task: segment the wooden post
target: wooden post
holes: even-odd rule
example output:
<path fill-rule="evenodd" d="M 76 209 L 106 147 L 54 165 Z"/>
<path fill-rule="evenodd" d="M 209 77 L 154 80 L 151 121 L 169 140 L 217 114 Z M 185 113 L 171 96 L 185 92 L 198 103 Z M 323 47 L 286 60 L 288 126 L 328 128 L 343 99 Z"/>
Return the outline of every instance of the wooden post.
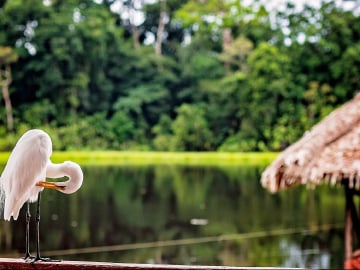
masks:
<path fill-rule="evenodd" d="M 352 256 L 352 227 L 351 212 L 348 201 L 348 196 L 346 196 L 346 200 L 345 219 L 345 260 L 350 259 Z"/>
<path fill-rule="evenodd" d="M 352 240 L 353 233 L 355 234 L 359 243 L 360 243 L 360 223 L 356 207 L 353 200 L 354 191 L 353 190 L 349 188 L 348 184 L 345 184 L 345 197 L 346 201 L 345 218 L 345 259 L 348 259 L 352 257 L 353 251 L 353 238 Z"/>
<path fill-rule="evenodd" d="M 357 209 L 353 199 L 354 195 L 360 195 L 359 191 L 349 188 L 348 183 L 344 183 L 345 191 L 346 206 L 345 213 L 345 250 L 344 269 L 360 269 L 360 262 L 359 251 L 353 251 L 353 235 L 355 235 L 357 239 L 357 246 L 360 242 L 360 222 Z"/>

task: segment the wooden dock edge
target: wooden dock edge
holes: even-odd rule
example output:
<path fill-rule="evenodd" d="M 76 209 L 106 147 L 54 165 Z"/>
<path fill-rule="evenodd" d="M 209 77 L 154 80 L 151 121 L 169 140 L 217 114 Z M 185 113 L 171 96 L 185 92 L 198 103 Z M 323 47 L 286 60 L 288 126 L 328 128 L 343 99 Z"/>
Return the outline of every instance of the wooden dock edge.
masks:
<path fill-rule="evenodd" d="M 242 267 L 220 266 L 209 266 L 187 265 L 176 265 L 154 264 L 144 264 L 122 263 L 95 262 L 83 261 L 71 261 L 49 262 L 38 262 L 32 263 L 26 262 L 22 259 L 4 258 L 0 258 L 0 269 L 32 270 L 37 269 L 48 269 L 71 270 L 86 270 L 90 269 L 105 270 L 111 269 L 124 270 L 243 270 L 247 269 L 252 270 L 273 270 L 277 269 L 286 270 L 300 269 L 298 268 L 289 268 L 267 267 Z"/>

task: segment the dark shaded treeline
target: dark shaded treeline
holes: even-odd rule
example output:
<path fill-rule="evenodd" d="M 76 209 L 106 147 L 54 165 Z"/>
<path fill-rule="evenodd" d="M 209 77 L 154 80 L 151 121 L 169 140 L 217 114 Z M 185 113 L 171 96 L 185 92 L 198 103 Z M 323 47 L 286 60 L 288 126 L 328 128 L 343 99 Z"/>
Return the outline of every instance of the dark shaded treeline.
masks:
<path fill-rule="evenodd" d="M 100 1 L 81 0 L 67 1 L 13 0 L 0 2 L 0 71 L 11 70 L 10 98 L 4 100 L 11 101 L 11 110 L 1 106 L 0 150 L 10 149 L 20 133 L 29 128 L 40 127 L 50 132 L 56 149 L 122 149 L 194 151 L 256 151 L 279 150 L 292 143 L 316 122 L 336 107 L 351 98 L 360 86 L 360 18 L 352 13 L 325 1 L 319 9 L 306 6 L 299 12 L 289 3 L 285 12 L 271 13 L 257 3 L 246 8 L 238 1 L 196 1 L 164 0 L 140 6 L 137 1 Z M 8 73 L 2 72 L 1 83 L 3 90 Z M 13 117 L 13 128 L 8 124 L 10 113 Z M 135 16 L 136 12 L 143 15 L 143 21 L 137 22 L 141 16 Z"/>

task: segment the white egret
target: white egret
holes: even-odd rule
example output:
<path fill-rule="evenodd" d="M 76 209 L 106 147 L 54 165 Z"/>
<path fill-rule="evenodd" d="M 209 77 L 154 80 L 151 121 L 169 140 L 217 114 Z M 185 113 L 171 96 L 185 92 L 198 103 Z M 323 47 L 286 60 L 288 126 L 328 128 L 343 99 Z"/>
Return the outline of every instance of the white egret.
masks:
<path fill-rule="evenodd" d="M 2 194 L 5 198 L 4 207 L 4 219 L 10 222 L 11 216 L 17 221 L 20 210 L 26 201 L 27 205 L 26 220 L 26 243 L 25 260 L 30 259 L 34 262 L 40 260 L 48 260 L 40 257 L 39 239 L 40 207 L 41 192 L 45 188 L 51 188 L 67 194 L 73 193 L 81 187 L 83 180 L 83 173 L 79 165 L 70 161 L 66 161 L 60 164 L 55 164 L 51 162 L 50 157 L 52 153 L 52 143 L 48 134 L 41 130 L 33 129 L 24 133 L 15 146 L 2 173 L 0 180 Z M 31 256 L 29 250 L 29 227 L 30 217 L 29 203 L 37 201 L 36 220 L 37 229 L 36 232 L 36 256 Z M 63 182 L 47 182 L 45 177 L 52 178 L 68 177 L 68 180 Z"/>

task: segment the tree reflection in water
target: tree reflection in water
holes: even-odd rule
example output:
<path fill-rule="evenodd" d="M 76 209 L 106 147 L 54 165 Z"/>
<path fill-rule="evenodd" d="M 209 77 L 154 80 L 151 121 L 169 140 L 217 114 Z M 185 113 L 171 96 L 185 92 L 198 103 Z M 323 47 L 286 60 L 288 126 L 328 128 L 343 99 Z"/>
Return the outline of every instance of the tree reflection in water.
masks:
<path fill-rule="evenodd" d="M 43 194 L 42 219 L 42 229 L 46 229 L 47 233 L 43 233 L 41 241 L 44 251 L 60 250 L 51 255 L 63 259 L 123 262 L 224 265 L 251 266 L 277 266 L 300 267 L 316 265 L 321 268 L 334 267 L 341 267 L 343 259 L 343 240 L 342 229 L 344 202 L 342 190 L 325 186 L 315 190 L 308 190 L 302 187 L 295 188 L 273 195 L 262 188 L 259 181 L 263 167 L 219 166 L 180 166 L 158 165 L 156 166 L 112 166 L 84 167 L 84 185 L 77 193 L 66 197 L 54 191 Z M 23 252 L 25 220 L 25 213 L 21 213 L 20 221 L 8 223 L 0 222 L 1 256 L 20 256 Z M 225 240 L 220 238 L 202 243 L 173 244 L 169 245 L 141 248 L 134 246 L 122 249 L 123 245 L 185 239 L 197 239 L 232 234 L 237 237 Z M 290 228 L 302 228 L 295 233 L 271 236 L 270 231 Z M 336 228 L 315 233 L 315 228 L 325 224 L 337 224 Z M 81 248 L 110 246 L 110 250 L 102 249 L 98 252 L 94 249 L 89 253 L 77 249 Z M 269 232 L 269 236 L 254 237 L 241 237 L 254 232 Z M 308 231 L 304 233 L 306 228 L 321 241 L 310 243 Z M 61 250 L 74 249 L 74 254 L 66 255 Z"/>

